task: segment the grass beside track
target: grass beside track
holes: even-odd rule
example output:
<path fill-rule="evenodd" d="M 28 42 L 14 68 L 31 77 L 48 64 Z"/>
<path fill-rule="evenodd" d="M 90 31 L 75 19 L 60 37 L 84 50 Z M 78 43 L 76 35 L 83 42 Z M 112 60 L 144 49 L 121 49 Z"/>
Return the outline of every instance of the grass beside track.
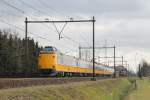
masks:
<path fill-rule="evenodd" d="M 128 79 L 124 78 L 125 79 L 106 79 L 94 81 L 88 81 L 76 82 L 64 84 L 54 85 L 36 86 L 29 87 L 23 88 L 2 89 L 0 91 L 0 100 L 121 100 L 121 99 L 129 88 L 130 88 L 132 84 L 131 83 Z"/>
<path fill-rule="evenodd" d="M 150 100 L 150 79 L 146 78 L 145 79 L 137 80 L 137 89 L 135 90 L 124 99 L 126 100 Z"/>

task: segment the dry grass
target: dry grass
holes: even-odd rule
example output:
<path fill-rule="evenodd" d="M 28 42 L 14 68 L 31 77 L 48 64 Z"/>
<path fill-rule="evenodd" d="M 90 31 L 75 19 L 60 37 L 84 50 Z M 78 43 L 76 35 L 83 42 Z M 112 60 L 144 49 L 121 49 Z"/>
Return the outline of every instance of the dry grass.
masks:
<path fill-rule="evenodd" d="M 132 84 L 126 79 L 107 79 L 105 80 L 91 81 L 77 82 L 64 84 L 56 85 L 35 86 L 31 87 L 21 88 L 8 89 L 4 89 L 0 91 L 0 100 L 119 100 L 122 95 L 124 94 L 124 90 L 125 90 Z"/>
<path fill-rule="evenodd" d="M 125 100 L 150 100 L 150 80 L 146 79 L 142 79 L 144 80 L 138 80 L 137 83 L 137 89 L 133 91 L 130 95 L 125 98 Z"/>

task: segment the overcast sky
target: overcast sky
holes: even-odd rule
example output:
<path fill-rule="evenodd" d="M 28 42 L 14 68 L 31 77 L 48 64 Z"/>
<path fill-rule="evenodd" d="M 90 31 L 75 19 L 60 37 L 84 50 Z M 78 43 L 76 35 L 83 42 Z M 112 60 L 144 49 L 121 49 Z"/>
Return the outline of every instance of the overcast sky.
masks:
<path fill-rule="evenodd" d="M 91 19 L 94 15 L 96 20 L 95 26 L 96 38 L 96 46 L 104 46 L 105 41 L 107 40 L 107 46 L 112 46 L 115 44 L 117 48 L 116 49 L 117 56 L 124 56 L 125 60 L 129 61 L 130 69 L 136 70 L 137 64 L 143 59 L 149 61 L 150 57 L 150 33 L 149 35 L 150 30 L 149 25 L 150 27 L 150 0 L 0 0 L 0 25 L 1 29 L 9 29 L 18 32 L 18 36 L 23 37 L 25 33 L 16 27 L 16 26 L 20 28 L 24 29 L 24 21 L 26 16 L 30 20 L 45 20 L 46 17 L 50 20 L 69 20 L 69 18 L 73 18 L 74 20 L 83 19 Z M 92 46 L 92 23 L 69 23 L 65 28 L 62 34 L 70 39 L 64 38 L 58 41 L 58 35 L 55 28 L 53 24 L 29 24 L 29 31 L 35 34 L 29 34 L 29 37 L 33 38 L 38 41 L 40 45 L 51 45 L 55 46 L 64 52 L 71 52 L 78 55 L 78 48 L 79 44 L 82 46 Z M 56 24 L 59 31 L 60 31 L 64 24 Z M 112 56 L 110 55 L 108 51 L 107 56 Z M 44 37 L 44 39 L 41 39 L 40 36 Z"/>

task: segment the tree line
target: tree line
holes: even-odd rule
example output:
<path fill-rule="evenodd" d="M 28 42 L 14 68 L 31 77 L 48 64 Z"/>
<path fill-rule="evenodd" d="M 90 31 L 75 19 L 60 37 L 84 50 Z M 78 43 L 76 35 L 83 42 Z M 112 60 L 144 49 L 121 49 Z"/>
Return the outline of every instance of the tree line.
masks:
<path fill-rule="evenodd" d="M 150 65 L 147 61 L 143 60 L 141 64 L 140 63 L 138 73 L 139 77 L 145 76 L 144 77 L 150 76 Z"/>
<path fill-rule="evenodd" d="M 13 32 L 6 30 L 0 30 L 0 74 L 14 74 L 21 73 L 25 74 L 30 73 L 37 73 L 38 71 L 37 61 L 38 59 L 38 52 L 37 52 L 39 49 L 38 43 L 34 41 L 35 40 L 29 38 L 28 41 L 28 53 L 26 53 L 26 40 L 24 38 L 22 39 L 17 36 L 18 35 L 13 33 Z"/>

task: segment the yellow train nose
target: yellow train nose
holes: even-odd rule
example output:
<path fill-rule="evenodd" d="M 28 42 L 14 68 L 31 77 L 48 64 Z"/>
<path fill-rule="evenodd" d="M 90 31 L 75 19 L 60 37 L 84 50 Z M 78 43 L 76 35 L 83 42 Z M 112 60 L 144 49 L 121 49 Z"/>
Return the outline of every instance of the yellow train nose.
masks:
<path fill-rule="evenodd" d="M 38 59 L 38 63 L 39 69 L 55 69 L 55 67 L 57 60 L 56 62 L 57 59 L 56 54 L 40 54 Z"/>

